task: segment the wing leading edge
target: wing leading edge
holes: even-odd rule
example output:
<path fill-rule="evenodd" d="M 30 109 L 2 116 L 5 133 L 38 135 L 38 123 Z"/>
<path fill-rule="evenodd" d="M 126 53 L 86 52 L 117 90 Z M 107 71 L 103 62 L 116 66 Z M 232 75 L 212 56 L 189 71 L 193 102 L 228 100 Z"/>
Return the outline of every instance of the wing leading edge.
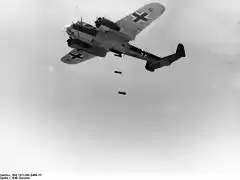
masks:
<path fill-rule="evenodd" d="M 67 54 L 61 58 L 61 61 L 68 64 L 77 64 L 93 58 L 95 57 L 95 56 L 82 50 L 73 49 L 72 51 L 71 51 Z"/>
<path fill-rule="evenodd" d="M 158 3 L 149 3 L 151 4 L 147 4 L 133 13 L 116 22 L 116 24 L 120 26 L 123 30 L 122 29 L 122 33 L 126 34 L 131 37 L 131 40 L 134 40 L 137 34 L 138 34 L 149 25 L 154 21 L 160 16 L 162 15 L 165 10 L 165 8 L 162 4 Z"/>

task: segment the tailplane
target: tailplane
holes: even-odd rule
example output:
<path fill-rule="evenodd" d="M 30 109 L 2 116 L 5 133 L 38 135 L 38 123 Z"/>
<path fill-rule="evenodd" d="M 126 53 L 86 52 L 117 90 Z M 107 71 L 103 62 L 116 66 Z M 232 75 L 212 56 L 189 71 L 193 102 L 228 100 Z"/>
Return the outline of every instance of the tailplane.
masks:
<path fill-rule="evenodd" d="M 145 66 L 145 70 L 146 69 L 149 71 L 154 72 L 154 70 L 160 68 L 164 66 L 168 66 L 172 64 L 174 62 L 181 58 L 186 56 L 185 51 L 183 44 L 181 44 L 179 43 L 177 47 L 176 53 L 170 55 L 159 59 L 157 58 L 155 62 L 149 62 L 148 60 Z"/>

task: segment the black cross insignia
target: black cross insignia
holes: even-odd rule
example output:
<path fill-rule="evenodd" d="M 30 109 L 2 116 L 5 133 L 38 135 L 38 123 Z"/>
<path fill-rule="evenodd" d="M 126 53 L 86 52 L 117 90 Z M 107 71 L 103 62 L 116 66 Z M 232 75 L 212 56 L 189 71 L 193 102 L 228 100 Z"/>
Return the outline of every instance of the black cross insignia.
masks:
<path fill-rule="evenodd" d="M 71 53 L 69 53 L 72 59 L 74 60 L 78 58 L 81 59 L 83 59 L 83 54 L 79 53 L 75 54 Z"/>
<path fill-rule="evenodd" d="M 149 19 L 145 17 L 149 14 L 145 12 L 140 13 L 136 12 L 135 11 L 132 15 L 133 19 L 134 17 L 133 21 L 137 23 L 137 22 L 141 21 L 141 20 L 146 22 L 146 21 L 150 20 Z"/>

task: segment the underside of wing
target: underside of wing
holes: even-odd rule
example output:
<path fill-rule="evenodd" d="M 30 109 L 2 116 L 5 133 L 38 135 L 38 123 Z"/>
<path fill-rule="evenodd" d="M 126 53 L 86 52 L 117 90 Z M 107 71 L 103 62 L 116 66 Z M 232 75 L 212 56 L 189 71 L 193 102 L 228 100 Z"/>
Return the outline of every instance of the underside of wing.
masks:
<path fill-rule="evenodd" d="M 165 7 L 162 4 L 158 3 L 149 3 L 151 4 L 147 4 L 133 13 L 116 22 L 116 24 L 122 28 L 122 33 L 126 34 L 131 37 L 131 40 L 134 40 L 137 34 L 139 33 L 154 21 L 165 11 Z"/>
<path fill-rule="evenodd" d="M 95 57 L 95 56 L 82 50 L 73 49 L 72 51 L 71 51 L 67 54 L 61 58 L 61 61 L 67 64 L 77 64 L 85 61 Z"/>

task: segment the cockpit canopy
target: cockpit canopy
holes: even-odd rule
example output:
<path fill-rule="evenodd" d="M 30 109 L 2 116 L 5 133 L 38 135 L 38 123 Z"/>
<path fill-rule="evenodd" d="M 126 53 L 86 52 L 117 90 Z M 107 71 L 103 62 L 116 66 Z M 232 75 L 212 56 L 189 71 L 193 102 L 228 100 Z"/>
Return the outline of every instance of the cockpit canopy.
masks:
<path fill-rule="evenodd" d="M 98 29 L 93 26 L 82 21 L 75 21 L 77 22 L 73 22 L 71 25 L 71 28 L 77 31 L 78 31 L 94 36 L 96 36 L 98 31 L 96 30 Z"/>
<path fill-rule="evenodd" d="M 72 23 L 72 28 L 78 30 L 79 30 L 83 28 L 92 29 L 92 30 L 96 30 L 97 29 L 93 26 L 85 22 L 81 21 L 77 21 Z"/>

